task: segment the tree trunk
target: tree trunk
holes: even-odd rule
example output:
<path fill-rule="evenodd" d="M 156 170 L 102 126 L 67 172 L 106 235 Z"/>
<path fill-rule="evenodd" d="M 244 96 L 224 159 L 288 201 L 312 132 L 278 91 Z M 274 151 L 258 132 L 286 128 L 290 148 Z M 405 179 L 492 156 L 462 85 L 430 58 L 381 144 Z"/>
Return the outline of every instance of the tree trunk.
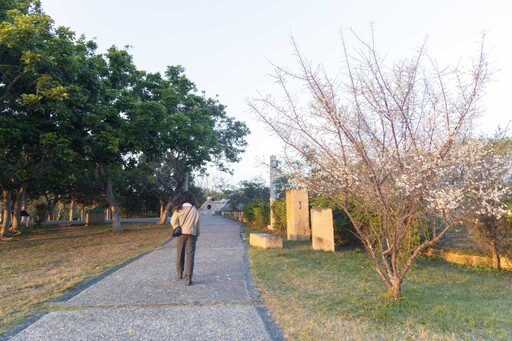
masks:
<path fill-rule="evenodd" d="M 15 234 L 19 233 L 19 229 L 21 220 L 20 211 L 21 213 L 21 198 L 19 194 L 21 190 L 19 188 L 15 190 L 15 198 L 13 203 L 11 203 L 12 207 L 11 223 L 11 227 L 9 228 L 9 232 L 13 234 Z"/>
<path fill-rule="evenodd" d="M 69 220 L 72 221 L 73 221 L 74 215 L 75 203 L 76 202 L 72 199 L 70 203 L 69 212 Z"/>
<path fill-rule="evenodd" d="M 161 225 L 166 223 L 168 217 L 172 207 L 173 203 L 173 201 L 171 197 L 168 200 L 162 210 L 162 205 L 161 208 L 161 212 L 160 219 L 157 224 Z"/>
<path fill-rule="evenodd" d="M 54 220 L 54 215 L 53 213 L 57 204 L 60 199 L 60 197 L 50 198 L 45 194 L 45 196 L 47 203 L 48 210 L 47 217 L 47 221 L 51 221 Z"/>
<path fill-rule="evenodd" d="M 52 204 L 51 200 L 45 192 L 44 196 L 46 200 L 47 206 L 48 212 L 47 210 L 46 216 L 46 220 L 49 221 L 52 219 L 51 211 L 52 209 Z"/>
<path fill-rule="evenodd" d="M 189 179 L 188 172 L 186 172 L 184 177 L 183 186 L 183 191 L 188 191 L 189 183 Z"/>
<path fill-rule="evenodd" d="M 16 189 L 16 199 L 13 211 L 12 221 L 12 225 L 9 231 L 13 232 L 17 231 L 18 233 L 23 231 L 22 230 L 23 228 L 21 222 L 21 211 L 24 203 L 26 190 L 28 186 L 28 183 L 23 183 L 20 187 Z"/>
<path fill-rule="evenodd" d="M 494 240 L 491 244 L 492 260 L 492 265 L 494 269 L 500 270 L 501 268 L 501 258 L 498 252 L 495 241 Z"/>
<path fill-rule="evenodd" d="M 12 190 L 8 189 L 3 189 L 3 197 L 2 201 L 3 211 L 3 217 L 4 217 L 0 230 L 0 239 L 2 239 L 8 236 L 8 230 L 10 226 L 11 222 L 11 196 Z"/>
<path fill-rule="evenodd" d="M 106 165 L 102 163 L 98 163 L 98 168 L 99 174 L 103 184 L 104 189 L 107 199 L 108 203 L 109 203 L 112 216 L 112 227 L 114 232 L 122 230 L 119 214 L 120 210 L 112 188 L 112 181 Z"/>
<path fill-rule="evenodd" d="M 188 175 L 187 173 L 187 178 L 180 181 L 173 192 L 169 196 L 162 211 L 162 201 L 160 201 L 161 211 L 160 215 L 160 219 L 157 224 L 161 225 L 165 223 L 169 214 L 170 213 L 174 203 L 178 198 L 178 197 L 182 191 L 186 190 L 184 186 L 188 186 Z"/>
<path fill-rule="evenodd" d="M 58 221 L 62 220 L 62 216 L 65 208 L 64 207 L 64 206 L 60 207 L 59 208 L 57 214 L 56 220 Z"/>
<path fill-rule="evenodd" d="M 398 278 L 391 278 L 391 286 L 389 287 L 390 293 L 389 291 L 390 298 L 392 301 L 396 301 L 400 299 L 401 295 L 401 290 L 402 280 Z"/>

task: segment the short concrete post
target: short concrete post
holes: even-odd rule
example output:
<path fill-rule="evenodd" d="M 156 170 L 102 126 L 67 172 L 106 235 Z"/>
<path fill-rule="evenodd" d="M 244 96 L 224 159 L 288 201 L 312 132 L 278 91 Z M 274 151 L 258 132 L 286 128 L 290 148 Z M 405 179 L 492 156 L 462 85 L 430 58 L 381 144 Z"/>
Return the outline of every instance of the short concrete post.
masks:
<path fill-rule="evenodd" d="M 334 234 L 333 220 L 332 209 L 313 208 L 311 211 L 312 239 L 312 246 L 314 250 L 335 251 Z"/>
<path fill-rule="evenodd" d="M 287 240 L 310 240 L 309 215 L 309 211 L 308 192 L 305 190 L 293 190 L 286 190 L 287 227 Z"/>

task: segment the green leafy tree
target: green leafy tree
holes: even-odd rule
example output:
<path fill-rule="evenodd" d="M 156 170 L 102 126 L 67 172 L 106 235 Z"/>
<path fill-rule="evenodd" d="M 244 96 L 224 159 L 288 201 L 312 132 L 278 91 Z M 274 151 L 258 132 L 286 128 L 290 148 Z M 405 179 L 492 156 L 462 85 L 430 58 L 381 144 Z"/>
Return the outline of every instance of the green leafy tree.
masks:
<path fill-rule="evenodd" d="M 51 37 L 50 29 L 51 21 L 39 12 L 38 8 L 29 2 L 22 2 L 8 1 L 0 9 L 0 16 L 3 20 L 0 24 L 0 110 L 2 114 L 0 118 L 0 173 L 0 184 L 2 188 L 3 208 L 3 222 L 0 233 L 0 237 L 4 238 L 8 233 L 8 229 L 11 224 L 12 195 L 15 190 L 27 184 L 27 157 L 25 153 L 30 151 L 30 145 L 25 145 L 26 138 L 25 133 L 26 126 L 22 120 L 28 113 L 18 109 L 17 103 L 31 94 L 36 86 L 37 74 L 36 70 L 44 56 L 46 44 L 33 37 L 37 34 L 47 38 Z"/>
<path fill-rule="evenodd" d="M 158 155 L 162 151 L 161 127 L 160 122 L 164 119 L 165 109 L 159 102 L 141 98 L 134 90 L 140 81 L 143 73 L 137 70 L 133 63 L 132 57 L 126 49 L 122 50 L 112 46 L 105 55 L 94 56 L 94 66 L 99 78 L 99 91 L 96 104 L 88 114 L 84 122 L 87 133 L 85 140 L 86 157 L 95 163 L 112 215 L 112 224 L 115 231 L 122 229 L 119 215 L 120 209 L 111 178 L 117 172 L 121 172 L 124 166 L 137 154 Z"/>
<path fill-rule="evenodd" d="M 76 76 L 74 69 L 76 51 L 72 33 L 65 29 L 55 29 L 51 18 L 42 12 L 39 1 L 8 1 L 0 9 L 0 16 L 4 19 L 0 24 L 0 112 L 0 148 L 2 152 L 0 158 L 0 184 L 3 192 L 5 217 L 1 233 L 4 236 L 10 223 L 11 197 L 14 192 L 16 201 L 11 230 L 17 230 L 19 221 L 19 211 L 28 186 L 36 179 L 41 180 L 57 162 L 57 154 L 61 162 L 56 169 L 70 169 L 61 165 L 74 159 L 73 140 L 68 133 L 76 130 L 68 124 L 70 117 L 74 117 L 72 110 L 63 110 L 64 102 L 70 98 L 70 80 Z"/>
<path fill-rule="evenodd" d="M 498 136 L 481 142 L 482 147 L 485 151 L 478 167 L 473 167 L 479 171 L 478 181 L 473 185 L 479 189 L 473 193 L 478 195 L 467 196 L 472 206 L 464 220 L 465 225 L 472 231 L 477 243 L 485 249 L 489 250 L 492 257 L 494 269 L 501 269 L 501 256 L 512 256 L 512 194 L 504 197 L 499 193 L 512 193 L 511 173 L 512 147 L 512 140 L 499 134 Z"/>
<path fill-rule="evenodd" d="M 237 188 L 230 190 L 225 191 L 226 196 L 230 201 L 232 208 L 238 210 L 242 210 L 244 206 L 252 202 L 265 202 L 269 201 L 270 194 L 270 190 L 268 186 L 264 183 L 262 179 L 255 179 L 251 180 L 244 180 L 239 183 Z"/>
<path fill-rule="evenodd" d="M 114 178 L 114 182 L 115 186 L 118 190 L 121 205 L 127 217 L 134 216 L 149 216 L 153 217 L 159 214 L 159 207 L 157 179 L 153 174 L 153 170 L 150 164 L 145 161 L 145 157 L 142 153 L 137 163 L 133 162 L 124 168 L 123 172 Z"/>
<path fill-rule="evenodd" d="M 158 124 L 159 131 L 158 135 L 160 139 L 159 143 L 148 143 L 154 149 L 144 151 L 151 164 L 158 182 L 158 196 L 161 202 L 161 213 L 159 223 L 164 224 L 177 197 L 187 183 L 188 179 L 193 172 L 200 172 L 205 170 L 208 164 L 216 164 L 221 170 L 228 171 L 228 163 L 237 162 L 246 145 L 245 137 L 249 132 L 248 128 L 242 123 L 227 115 L 224 106 L 216 100 L 198 94 L 195 84 L 186 77 L 182 66 L 168 66 L 164 76 L 157 74 L 145 74 L 135 91 L 141 98 L 157 103 L 164 108 L 162 117 Z"/>
<path fill-rule="evenodd" d="M 159 73 L 153 74 L 137 70 L 127 49 L 112 47 L 104 54 L 96 54 L 96 44 L 81 37 L 77 40 L 73 31 L 63 27 L 55 28 L 52 19 L 41 10 L 39 0 L 4 1 L 0 9 L 0 94 L 0 184 L 3 194 L 4 220 L 0 236 L 5 236 L 9 224 L 13 197 L 18 211 L 28 186 L 32 184 L 32 198 L 41 196 L 47 198 L 47 205 L 51 207 L 59 200 L 95 204 L 101 203 L 102 195 L 98 192 L 95 199 L 90 190 L 100 183 L 112 213 L 113 230 L 121 229 L 116 189 L 112 180 L 143 154 L 144 161 L 153 166 L 153 174 L 163 171 L 169 172 L 159 177 L 160 186 L 154 186 L 165 204 L 161 217 L 166 217 L 173 199 L 182 189 L 189 173 L 205 170 L 207 164 L 213 163 L 225 171 L 230 162 L 237 162 L 246 145 L 244 137 L 249 133 L 245 125 L 226 115 L 225 107 L 216 100 L 198 94 L 194 84 L 185 77 L 183 67 L 169 67 L 163 78 Z M 15 215 L 13 227 L 16 227 L 19 215 Z M 90 186 L 82 187 L 88 181 Z"/>

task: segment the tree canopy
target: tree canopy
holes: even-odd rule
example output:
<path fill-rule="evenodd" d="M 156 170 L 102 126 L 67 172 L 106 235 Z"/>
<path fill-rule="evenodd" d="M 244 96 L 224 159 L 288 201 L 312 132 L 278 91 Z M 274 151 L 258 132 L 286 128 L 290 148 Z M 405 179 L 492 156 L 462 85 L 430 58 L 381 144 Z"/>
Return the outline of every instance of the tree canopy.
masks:
<path fill-rule="evenodd" d="M 227 115 L 226 108 L 215 99 L 199 93 L 194 83 L 186 77 L 184 69 L 180 66 L 169 66 L 164 73 L 148 73 L 136 67 L 128 48 L 110 47 L 105 53 L 98 53 L 96 44 L 82 36 L 77 38 L 74 32 L 65 27 L 56 27 L 54 22 L 42 9 L 38 0 L 5 1 L 0 8 L 0 148 L 0 185 L 3 191 L 5 217 L 10 216 L 11 199 L 22 201 L 12 195 L 20 188 L 32 190 L 34 197 L 51 193 L 54 197 L 83 198 L 91 196 L 82 185 L 84 181 L 101 184 L 108 205 L 113 212 L 113 229 L 120 229 L 118 205 L 114 177 L 141 163 L 152 165 L 153 174 L 170 161 L 174 170 L 164 182 L 182 184 L 190 172 L 204 169 L 209 162 L 227 171 L 229 163 L 238 161 L 246 145 L 245 136 L 250 132 L 245 124 Z M 2 237 L 11 222 L 4 220 Z M 181 190 L 181 185 L 172 187 L 174 192 Z"/>

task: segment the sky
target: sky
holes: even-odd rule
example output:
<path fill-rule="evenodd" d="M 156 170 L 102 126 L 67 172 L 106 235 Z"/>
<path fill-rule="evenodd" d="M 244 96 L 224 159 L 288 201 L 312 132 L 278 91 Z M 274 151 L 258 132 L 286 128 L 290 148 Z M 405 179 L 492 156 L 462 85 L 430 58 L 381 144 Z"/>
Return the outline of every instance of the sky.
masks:
<path fill-rule="evenodd" d="M 236 185 L 239 181 L 260 178 L 268 182 L 268 167 L 264 165 L 272 154 L 280 155 L 281 144 L 248 108 L 247 100 L 272 91 L 274 83 L 271 75 L 275 65 L 293 68 L 296 64 L 292 42 L 292 36 L 301 51 L 314 65 L 323 64 L 329 72 L 335 73 L 342 60 L 341 31 L 351 47 L 350 29 L 367 40 L 373 27 L 377 49 L 390 61 L 411 58 L 425 41 L 428 53 L 442 65 L 467 65 L 477 56 L 483 33 L 493 75 L 482 104 L 485 111 L 479 122 L 480 131 L 491 134 L 499 125 L 506 126 L 512 118 L 508 97 L 512 88 L 512 46 L 509 41 L 512 30 L 512 4 L 507 0 L 262 0 L 255 1 L 235 0 L 42 0 L 43 9 L 55 20 L 57 26 L 66 26 L 98 43 L 100 53 L 113 45 L 120 47 L 128 45 L 138 68 L 150 72 L 162 72 L 170 65 L 182 65 L 188 78 L 209 97 L 218 96 L 219 101 L 226 106 L 228 115 L 246 123 L 251 130 L 246 151 L 241 162 L 233 166 L 234 174 L 229 176 L 213 172 L 208 183 L 226 182 Z"/>

